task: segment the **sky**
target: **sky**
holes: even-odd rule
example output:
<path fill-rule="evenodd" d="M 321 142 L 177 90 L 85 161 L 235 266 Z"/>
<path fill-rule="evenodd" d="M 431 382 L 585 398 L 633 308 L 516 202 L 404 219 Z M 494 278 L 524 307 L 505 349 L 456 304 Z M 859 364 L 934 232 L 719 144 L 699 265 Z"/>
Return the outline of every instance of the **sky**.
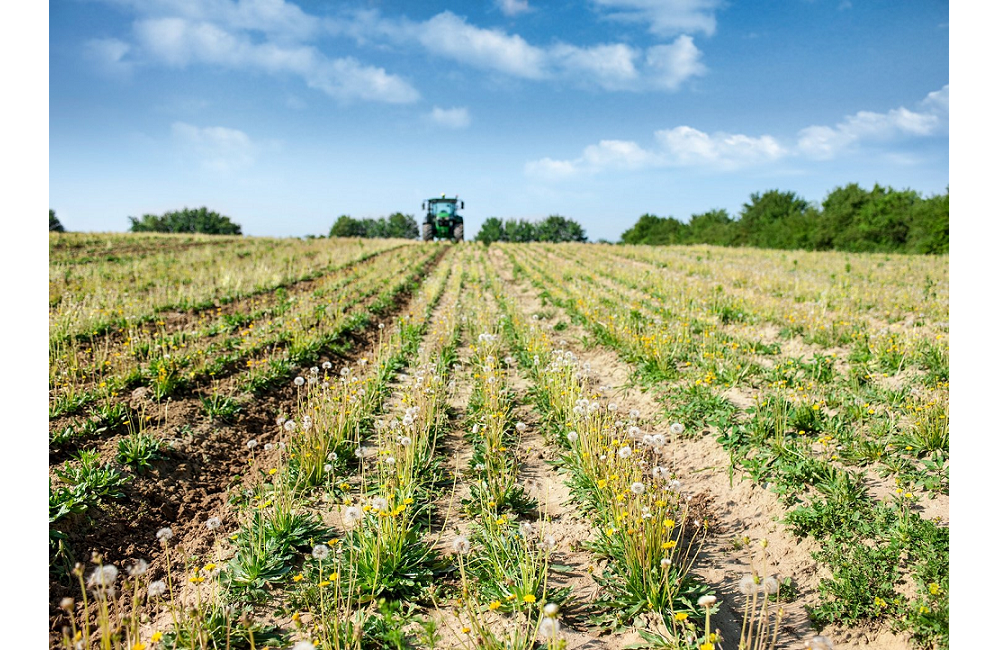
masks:
<path fill-rule="evenodd" d="M 131 216 L 204 205 L 240 223 L 246 235 L 295 236 L 326 233 L 339 214 L 375 218 L 399 211 L 419 217 L 421 201 L 443 193 L 463 199 L 470 237 L 487 217 L 538 219 L 558 213 L 579 221 L 590 238 L 614 241 L 644 213 L 681 218 L 723 207 L 735 217 L 753 193 L 779 188 L 820 204 L 831 189 L 853 182 L 941 195 L 949 189 L 949 4 L 941 0 L 763 0 L 589 0 L 575 3 L 522 0 L 447 2 L 272 0 L 52 0 L 49 5 L 49 204 L 69 231 L 126 231 Z"/>

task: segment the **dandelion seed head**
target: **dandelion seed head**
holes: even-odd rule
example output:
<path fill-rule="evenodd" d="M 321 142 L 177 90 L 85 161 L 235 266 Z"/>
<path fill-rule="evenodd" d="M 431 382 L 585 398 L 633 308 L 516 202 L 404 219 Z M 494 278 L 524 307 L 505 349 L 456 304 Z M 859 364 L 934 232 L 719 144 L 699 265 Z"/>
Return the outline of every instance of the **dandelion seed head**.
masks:
<path fill-rule="evenodd" d="M 167 591 L 167 586 L 165 582 L 161 580 L 157 580 L 149 584 L 147 590 L 148 595 L 152 597 L 157 597 L 162 595 Z"/>
<path fill-rule="evenodd" d="M 128 574 L 132 577 L 137 577 L 142 575 L 146 573 L 149 567 L 148 562 L 144 559 L 139 559 L 136 563 L 132 564 L 128 569 Z"/>
<path fill-rule="evenodd" d="M 305 382 L 305 378 L 301 377 L 302 376 L 297 376 L 293 381 L 294 385 L 298 387 L 304 386 Z"/>
<path fill-rule="evenodd" d="M 637 481 L 631 484 L 630 489 L 632 493 L 638 496 L 642 495 L 645 491 L 645 485 L 641 482 Z"/>
<path fill-rule="evenodd" d="M 618 456 L 623 459 L 631 457 L 633 452 L 632 448 L 628 446 L 624 446 L 619 448 L 618 452 Z"/>
<path fill-rule="evenodd" d="M 698 606 L 705 608 L 709 608 L 716 603 L 717 599 L 714 595 L 705 595 L 700 597 L 697 602 Z"/>
<path fill-rule="evenodd" d="M 555 618 L 547 617 L 539 623 L 539 634 L 543 639 L 554 640 L 560 633 L 561 626 L 559 620 Z"/>
<path fill-rule="evenodd" d="M 566 435 L 568 442 L 573 443 L 577 441 L 579 437 L 576 431 L 569 431 Z"/>
<path fill-rule="evenodd" d="M 757 579 L 751 574 L 746 574 L 738 581 L 738 591 L 743 595 L 748 596 L 754 594 L 758 589 Z"/>
<path fill-rule="evenodd" d="M 319 560 L 323 560 L 329 556 L 330 550 L 328 546 L 324 545 L 315 545 L 312 550 L 312 558 Z"/>
<path fill-rule="evenodd" d="M 467 555 L 471 549 L 471 545 L 468 539 L 463 536 L 458 536 L 453 542 L 452 547 L 454 552 L 460 555 Z"/>
<path fill-rule="evenodd" d="M 165 527 L 158 530 L 156 534 L 156 538 L 161 542 L 165 542 L 169 540 L 173 537 L 172 529 L 168 527 Z"/>
<path fill-rule="evenodd" d="M 218 528 L 221 524 L 221 518 L 214 516 L 207 519 L 205 525 L 208 530 L 214 530 Z"/>
<path fill-rule="evenodd" d="M 362 509 L 356 506 L 349 506 L 344 512 L 344 518 L 347 523 L 352 526 L 362 520 L 364 516 Z"/>
<path fill-rule="evenodd" d="M 685 425 L 675 422 L 670 427 L 670 431 L 672 434 L 679 435 L 685 432 Z"/>
<path fill-rule="evenodd" d="M 252 439 L 248 441 L 247 441 L 246 445 L 248 449 L 254 449 L 258 444 L 257 440 L 256 439 Z"/>

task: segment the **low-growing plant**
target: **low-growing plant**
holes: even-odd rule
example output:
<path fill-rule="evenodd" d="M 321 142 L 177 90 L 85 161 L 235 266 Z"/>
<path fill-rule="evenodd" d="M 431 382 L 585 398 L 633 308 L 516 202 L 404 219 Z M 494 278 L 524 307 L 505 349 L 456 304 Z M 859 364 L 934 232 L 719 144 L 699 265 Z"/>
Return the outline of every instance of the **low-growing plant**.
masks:
<path fill-rule="evenodd" d="M 151 466 L 152 461 L 164 458 L 161 453 L 162 440 L 156 436 L 136 431 L 118 441 L 116 460 L 122 464 L 130 466 L 137 472 L 142 473 Z"/>
<path fill-rule="evenodd" d="M 221 422 L 232 422 L 237 414 L 242 410 L 242 406 L 236 398 L 213 392 L 210 396 L 201 398 L 202 408 L 203 412 L 209 419 Z"/>

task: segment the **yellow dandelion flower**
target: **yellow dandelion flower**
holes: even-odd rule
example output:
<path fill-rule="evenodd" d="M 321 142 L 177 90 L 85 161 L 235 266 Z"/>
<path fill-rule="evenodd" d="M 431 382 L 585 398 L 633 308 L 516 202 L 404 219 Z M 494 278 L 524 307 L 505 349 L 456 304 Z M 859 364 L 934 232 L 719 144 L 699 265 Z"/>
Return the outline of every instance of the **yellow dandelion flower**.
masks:
<path fill-rule="evenodd" d="M 536 601 L 536 597 L 532 594 L 526 594 L 523 598 L 524 602 L 529 603 L 535 603 Z"/>

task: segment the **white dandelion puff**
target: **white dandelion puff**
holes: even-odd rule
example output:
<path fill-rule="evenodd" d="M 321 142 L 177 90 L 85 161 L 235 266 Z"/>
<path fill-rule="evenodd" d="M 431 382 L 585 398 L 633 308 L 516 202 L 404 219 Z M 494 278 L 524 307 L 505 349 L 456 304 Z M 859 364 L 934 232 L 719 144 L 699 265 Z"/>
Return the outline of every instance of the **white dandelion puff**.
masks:
<path fill-rule="evenodd" d="M 555 618 L 547 617 L 539 623 L 539 634 L 543 639 L 554 640 L 560 633 L 561 626 L 559 620 Z"/>
<path fill-rule="evenodd" d="M 160 541 L 164 542 L 170 540 L 173 536 L 172 528 L 165 527 L 158 530 L 156 534 L 156 538 Z"/>
<path fill-rule="evenodd" d="M 453 542 L 452 547 L 454 552 L 461 555 L 467 555 L 471 549 L 471 545 L 468 539 L 463 536 L 458 536 Z"/>
<path fill-rule="evenodd" d="M 137 577 L 142 575 L 146 573 L 148 569 L 148 563 L 145 559 L 140 559 L 128 568 L 128 574 L 132 577 Z"/>
<path fill-rule="evenodd" d="M 344 512 L 344 520 L 351 526 L 357 524 L 364 516 L 362 509 L 356 506 L 349 506 Z"/>
<path fill-rule="evenodd" d="M 325 559 L 329 556 L 330 550 L 328 546 L 324 545 L 315 545 L 312 550 L 311 554 L 313 558 L 321 561 Z"/>

